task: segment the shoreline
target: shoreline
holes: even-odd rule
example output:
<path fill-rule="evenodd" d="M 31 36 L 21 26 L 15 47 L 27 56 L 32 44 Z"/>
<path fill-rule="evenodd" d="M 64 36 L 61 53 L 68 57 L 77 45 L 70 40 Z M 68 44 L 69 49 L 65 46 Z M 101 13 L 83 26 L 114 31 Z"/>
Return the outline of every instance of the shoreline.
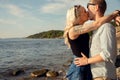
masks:
<path fill-rule="evenodd" d="M 58 65 L 58 64 L 50 66 L 36 65 L 30 65 L 24 66 L 26 65 L 20 66 L 15 66 L 5 70 L 2 72 L 0 72 L 0 80 L 67 80 L 65 78 L 66 72 L 71 62 L 69 59 L 67 62 L 62 64 L 63 65 Z M 48 77 L 44 76 L 40 77 L 31 77 L 31 72 L 33 72 L 37 70 L 41 70 L 42 69 L 47 69 L 58 72 L 60 74 L 58 76 L 54 77 Z M 116 66 L 117 76 L 119 79 L 118 80 L 120 79 L 120 62 L 119 64 L 120 59 L 120 55 L 118 55 L 117 58 L 118 60 L 116 64 L 118 64 Z M 20 73 L 15 72 L 17 71 Z M 15 75 L 12 74 L 15 73 Z"/>
<path fill-rule="evenodd" d="M 25 66 L 24 65 L 20 67 L 13 67 L 10 69 L 6 69 L 5 71 L 1 72 L 0 73 L 0 80 L 66 80 L 64 79 L 66 72 L 66 71 L 68 68 L 68 66 L 61 65 L 60 67 L 60 65 L 48 66 L 49 67 L 45 66 L 31 66 L 33 65 Z M 51 78 L 43 76 L 44 77 L 31 77 L 30 73 L 31 75 L 31 72 L 38 70 L 42 70 L 40 69 L 48 69 L 54 71 L 59 72 L 59 75 L 56 77 Z M 18 71 L 19 73 L 16 72 L 16 73 L 14 76 L 13 73 L 15 73 L 15 71 Z"/>

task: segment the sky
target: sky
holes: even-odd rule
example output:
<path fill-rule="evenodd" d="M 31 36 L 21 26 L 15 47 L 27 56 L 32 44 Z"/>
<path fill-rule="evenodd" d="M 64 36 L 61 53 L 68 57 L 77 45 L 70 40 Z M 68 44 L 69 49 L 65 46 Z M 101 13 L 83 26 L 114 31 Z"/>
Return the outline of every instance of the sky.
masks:
<path fill-rule="evenodd" d="M 28 36 L 31 35 L 45 31 L 52 30 L 64 30 L 66 19 L 66 13 L 67 9 L 68 9 L 74 5 L 80 4 L 86 8 L 86 6 L 89 1 L 90 0 L 0 0 L 0 38 L 23 38 Z M 106 13 L 106 15 L 117 9 L 119 9 L 120 11 L 120 0 L 106 0 L 108 6 Z"/>

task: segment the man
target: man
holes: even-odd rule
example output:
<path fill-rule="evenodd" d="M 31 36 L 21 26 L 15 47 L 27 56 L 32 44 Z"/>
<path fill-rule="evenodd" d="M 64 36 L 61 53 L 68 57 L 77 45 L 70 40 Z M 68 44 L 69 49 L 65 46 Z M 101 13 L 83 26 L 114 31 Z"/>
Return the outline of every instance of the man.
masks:
<path fill-rule="evenodd" d="M 71 48 L 75 59 L 77 57 L 82 57 L 80 53 L 82 52 L 85 53 L 86 56 L 89 57 L 89 35 L 87 34 L 82 34 L 88 31 L 94 30 L 96 29 L 104 23 L 109 21 L 113 19 L 117 14 L 117 12 L 115 12 L 107 16 L 102 17 L 102 18 L 98 20 L 100 21 L 95 21 L 92 23 L 85 25 L 84 24 L 88 19 L 88 12 L 86 12 L 85 8 L 80 5 L 75 5 L 75 6 L 71 8 L 67 11 L 67 15 L 65 16 L 67 16 L 66 23 L 67 21 L 64 33 L 65 43 L 67 44 L 69 48 Z M 90 65 L 83 66 L 79 67 L 77 66 L 73 63 L 72 63 L 67 73 L 66 78 L 70 80 L 92 80 L 92 76 L 90 68 Z M 79 27 L 80 29 L 82 31 L 79 31 Z M 75 37 L 75 34 L 79 34 L 77 35 Z"/>
<path fill-rule="evenodd" d="M 93 31 L 92 39 L 90 51 L 91 56 L 90 57 L 92 58 L 87 58 L 86 56 L 82 54 L 84 56 L 81 58 L 76 58 L 74 62 L 74 63 L 78 66 L 84 65 L 91 64 L 91 69 L 93 77 L 93 80 L 115 80 L 116 78 L 116 69 L 114 63 L 115 65 L 116 53 L 117 55 L 116 50 L 117 52 L 116 47 L 116 37 L 115 32 L 116 34 L 115 27 L 113 27 L 110 23 L 106 23 L 104 24 L 99 28 L 97 30 Z M 103 17 L 106 9 L 106 4 L 105 0 L 90 0 L 87 6 L 89 13 L 90 20 L 96 20 L 94 21 L 98 20 Z"/>

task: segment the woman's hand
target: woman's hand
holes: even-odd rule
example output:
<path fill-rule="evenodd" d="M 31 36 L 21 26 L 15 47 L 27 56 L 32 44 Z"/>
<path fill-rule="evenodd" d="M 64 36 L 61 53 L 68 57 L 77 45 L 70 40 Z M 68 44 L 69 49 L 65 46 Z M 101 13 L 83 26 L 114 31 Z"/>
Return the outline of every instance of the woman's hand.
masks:
<path fill-rule="evenodd" d="M 112 14 L 116 16 L 120 16 L 120 10 L 115 10 Z"/>
<path fill-rule="evenodd" d="M 87 65 L 88 63 L 88 58 L 82 53 L 81 52 L 82 57 L 75 58 L 74 63 L 75 65 L 80 66 Z"/>
<path fill-rule="evenodd" d="M 115 22 L 117 26 L 120 26 L 120 15 L 115 18 Z"/>
<path fill-rule="evenodd" d="M 115 22 L 117 26 L 120 26 L 120 10 L 117 10 L 112 13 L 115 15 L 116 15 L 115 18 Z"/>

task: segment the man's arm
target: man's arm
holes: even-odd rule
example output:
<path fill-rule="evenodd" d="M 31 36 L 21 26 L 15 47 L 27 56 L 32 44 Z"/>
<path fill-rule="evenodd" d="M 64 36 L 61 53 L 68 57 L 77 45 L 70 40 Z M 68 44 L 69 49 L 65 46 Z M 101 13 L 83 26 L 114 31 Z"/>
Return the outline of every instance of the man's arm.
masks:
<path fill-rule="evenodd" d="M 89 58 L 88 58 L 82 53 L 81 55 L 83 56 L 79 58 L 75 58 L 74 63 L 75 65 L 80 66 L 87 65 L 88 64 L 92 64 L 104 61 L 102 57 L 101 58 L 100 54 L 97 55 L 93 57 Z"/>
<path fill-rule="evenodd" d="M 95 30 L 101 26 L 103 24 L 107 22 L 109 22 L 114 18 L 117 16 L 118 12 L 119 11 L 116 11 L 111 14 L 107 16 L 105 16 L 101 18 L 100 19 L 88 24 L 84 24 L 83 26 L 79 25 L 71 28 L 69 32 L 69 35 L 71 39 L 75 39 L 81 34 L 87 33 L 91 31 Z"/>

